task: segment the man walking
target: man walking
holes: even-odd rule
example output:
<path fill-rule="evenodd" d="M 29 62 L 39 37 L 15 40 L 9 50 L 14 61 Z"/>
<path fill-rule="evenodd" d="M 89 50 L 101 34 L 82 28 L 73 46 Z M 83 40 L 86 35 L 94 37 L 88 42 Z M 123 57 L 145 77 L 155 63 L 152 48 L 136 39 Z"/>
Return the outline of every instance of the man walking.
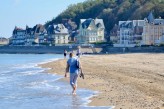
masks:
<path fill-rule="evenodd" d="M 70 72 L 70 85 L 71 85 L 73 90 L 72 93 L 74 95 L 76 95 L 77 84 L 77 80 L 80 67 L 81 69 L 80 63 L 78 59 L 78 58 L 73 57 L 73 53 L 70 53 L 69 57 L 70 57 L 67 62 L 67 65 L 66 70 L 65 77 L 67 77 L 67 73 Z"/>

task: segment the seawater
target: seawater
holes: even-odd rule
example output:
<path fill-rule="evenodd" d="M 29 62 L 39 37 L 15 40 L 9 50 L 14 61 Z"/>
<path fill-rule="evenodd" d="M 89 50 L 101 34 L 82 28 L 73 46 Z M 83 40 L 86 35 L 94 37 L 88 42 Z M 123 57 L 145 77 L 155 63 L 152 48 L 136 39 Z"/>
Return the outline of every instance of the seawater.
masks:
<path fill-rule="evenodd" d="M 64 77 L 53 74 L 51 74 L 47 73 L 46 69 L 36 66 L 39 64 L 48 62 L 63 58 L 63 55 L 45 54 L 0 54 L 0 109 L 90 109 L 94 108 L 95 109 L 112 109 L 112 107 L 90 107 L 86 105 L 90 102 L 89 98 L 96 95 L 98 93 L 93 91 L 85 89 L 78 89 L 76 97 L 71 95 L 71 90 L 72 90 L 69 84 L 69 83 L 62 82 L 57 80 Z"/>

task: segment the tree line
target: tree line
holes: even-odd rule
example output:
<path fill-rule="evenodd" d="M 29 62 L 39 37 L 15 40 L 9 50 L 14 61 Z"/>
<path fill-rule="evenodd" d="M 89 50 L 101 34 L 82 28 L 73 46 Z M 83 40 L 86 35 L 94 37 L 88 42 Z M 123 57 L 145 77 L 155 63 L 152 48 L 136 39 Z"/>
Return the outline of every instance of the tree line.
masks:
<path fill-rule="evenodd" d="M 45 24 L 46 29 L 48 26 L 49 25 L 56 23 L 61 23 L 62 21 L 62 19 L 72 19 L 78 26 L 80 22 L 80 19 L 97 18 L 103 19 L 106 29 L 107 33 L 109 34 L 111 29 L 113 28 L 115 24 L 118 24 L 118 21 L 125 20 L 136 20 L 143 19 L 148 16 L 148 14 L 152 11 L 155 17 L 156 18 L 160 18 L 158 17 L 164 18 L 164 0 L 87 0 L 84 2 L 80 3 L 71 5 L 64 11 L 50 21 L 47 21 Z"/>

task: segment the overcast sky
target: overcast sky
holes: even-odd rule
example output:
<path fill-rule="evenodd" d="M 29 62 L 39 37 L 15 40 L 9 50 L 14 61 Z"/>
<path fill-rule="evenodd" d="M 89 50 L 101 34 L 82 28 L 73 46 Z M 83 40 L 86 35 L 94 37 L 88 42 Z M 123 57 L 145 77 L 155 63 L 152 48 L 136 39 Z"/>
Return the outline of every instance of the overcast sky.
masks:
<path fill-rule="evenodd" d="M 37 24 L 44 24 L 46 21 L 51 20 L 52 20 L 53 17 L 55 17 L 68 7 L 70 4 L 74 4 L 85 1 L 86 0 L 0 0 L 0 37 L 7 37 L 7 38 L 11 37 L 12 33 L 13 30 L 15 26 L 23 28 L 27 25 L 30 27 L 32 27 L 36 25 Z"/>

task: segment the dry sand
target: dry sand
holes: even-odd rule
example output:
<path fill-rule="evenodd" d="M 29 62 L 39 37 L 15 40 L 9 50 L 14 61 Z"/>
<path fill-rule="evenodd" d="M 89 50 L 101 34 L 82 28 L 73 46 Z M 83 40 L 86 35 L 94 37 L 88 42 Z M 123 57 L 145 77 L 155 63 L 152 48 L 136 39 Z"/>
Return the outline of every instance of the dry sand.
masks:
<path fill-rule="evenodd" d="M 164 54 L 113 54 L 111 55 L 107 55 L 83 56 L 80 58 L 85 76 L 85 80 L 84 80 L 80 78 L 78 80 L 78 86 L 81 88 L 88 88 L 97 91 L 102 92 L 97 96 L 96 96 L 91 99 L 93 101 L 88 105 L 101 106 L 116 106 L 116 108 L 114 109 L 164 109 Z M 42 67 L 51 68 L 53 68 L 48 72 L 55 73 L 65 76 L 64 75 L 66 66 L 66 60 L 64 59 L 41 65 Z M 67 77 L 61 80 L 64 80 L 69 81 Z"/>

